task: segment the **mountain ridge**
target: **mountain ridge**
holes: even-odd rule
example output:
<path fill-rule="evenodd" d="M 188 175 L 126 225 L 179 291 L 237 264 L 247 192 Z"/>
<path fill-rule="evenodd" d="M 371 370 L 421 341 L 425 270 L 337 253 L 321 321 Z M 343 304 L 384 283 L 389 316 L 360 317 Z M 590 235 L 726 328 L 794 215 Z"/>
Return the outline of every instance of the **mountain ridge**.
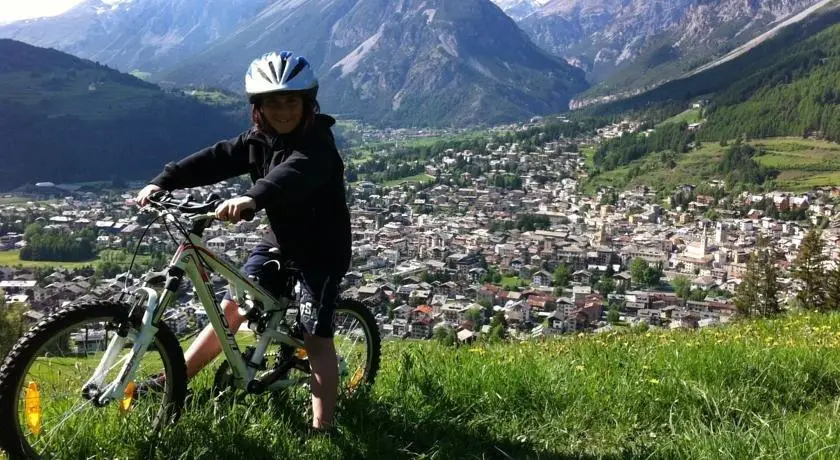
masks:
<path fill-rule="evenodd" d="M 840 21 L 840 1 L 822 9 L 817 13 L 777 31 L 771 38 L 742 54 L 718 65 L 680 79 L 672 80 L 656 88 L 629 98 L 587 108 L 583 111 L 595 114 L 614 114 L 643 109 L 652 105 L 671 102 L 686 102 L 698 97 L 710 97 L 750 80 L 754 80 L 756 75 L 773 71 L 776 65 L 795 58 L 802 53 L 799 49 L 804 46 L 810 46 L 807 51 L 815 56 L 825 54 L 824 48 L 833 42 L 827 40 L 822 42 L 818 41 L 820 34 L 828 34 L 827 30 Z M 792 77 L 787 77 L 780 80 L 776 78 L 767 78 L 767 83 L 775 85 L 782 81 L 791 81 Z M 804 70 L 814 69 L 812 61 L 807 67 L 795 66 Z"/>
<path fill-rule="evenodd" d="M 776 23 L 800 12 L 821 0 L 756 0 L 748 2 L 737 0 L 551 0 L 517 22 L 541 47 L 586 70 L 590 82 L 597 83 L 576 99 L 595 97 L 646 89 L 677 77 L 725 54 L 769 29 Z"/>
<path fill-rule="evenodd" d="M 0 37 L 18 40 L 37 46 L 55 48 L 73 55 L 105 64 L 125 72 L 138 71 L 154 73 L 177 63 L 186 55 L 198 52 L 242 25 L 269 4 L 271 0 L 207 0 L 200 2 L 185 0 L 125 0 L 121 1 L 85 0 L 59 16 L 15 22 L 0 26 Z"/>
<path fill-rule="evenodd" d="M 433 126 L 501 122 L 567 110 L 572 94 L 586 88 L 583 73 L 535 46 L 513 21 L 488 0 L 465 0 L 456 4 L 440 0 L 387 2 L 382 0 L 315 0 L 305 3 L 288 0 L 281 0 L 261 13 L 254 23 L 238 31 L 165 75 L 165 80 L 181 84 L 189 83 L 193 75 L 202 75 L 206 84 L 220 85 L 233 90 L 241 90 L 241 76 L 252 56 L 270 47 L 265 37 L 291 23 L 313 32 L 306 37 L 291 37 L 284 46 L 308 57 L 322 81 L 323 108 L 343 115 L 389 125 Z M 320 16 L 313 11 L 325 11 Z"/>

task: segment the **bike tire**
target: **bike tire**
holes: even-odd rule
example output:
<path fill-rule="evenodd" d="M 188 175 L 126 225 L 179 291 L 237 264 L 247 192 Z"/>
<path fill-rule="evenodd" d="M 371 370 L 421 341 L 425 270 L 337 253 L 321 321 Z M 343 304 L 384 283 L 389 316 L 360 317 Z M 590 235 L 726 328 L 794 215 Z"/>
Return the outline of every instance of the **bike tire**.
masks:
<path fill-rule="evenodd" d="M 366 352 L 366 364 L 363 379 L 363 383 L 371 386 L 374 382 L 380 366 L 381 356 L 381 336 L 374 315 L 363 303 L 350 299 L 340 299 L 336 309 L 336 316 L 345 313 L 352 313 L 360 322 L 365 331 L 367 347 Z M 231 376 L 230 363 L 224 359 L 215 372 L 212 391 L 214 397 L 219 397 L 229 386 L 229 380 Z M 286 392 L 289 388 L 284 388 L 275 392 L 282 394 Z"/>
<path fill-rule="evenodd" d="M 368 345 L 367 348 L 367 359 L 366 366 L 362 382 L 369 386 L 373 385 L 380 367 L 381 355 L 381 337 L 378 325 L 373 314 L 362 302 L 352 299 L 340 299 L 336 308 L 336 316 L 343 312 L 348 312 L 355 314 L 364 328 Z"/>
<path fill-rule="evenodd" d="M 0 447 L 12 458 L 40 458 L 40 454 L 35 451 L 22 434 L 16 410 L 24 383 L 23 379 L 39 352 L 55 338 L 69 330 L 73 326 L 87 319 L 111 318 L 120 321 L 128 320 L 131 328 L 140 330 L 144 309 L 138 309 L 129 317 L 130 305 L 106 301 L 96 301 L 87 303 L 69 306 L 52 314 L 31 328 L 15 345 L 8 355 L 0 368 L 0 426 L 4 427 L 0 432 Z M 167 382 L 164 398 L 164 403 L 158 412 L 153 428 L 154 433 L 166 423 L 174 423 L 179 417 L 184 405 L 187 389 L 186 369 L 183 352 L 177 338 L 167 326 L 161 322 L 152 344 L 166 361 L 164 365 Z"/>

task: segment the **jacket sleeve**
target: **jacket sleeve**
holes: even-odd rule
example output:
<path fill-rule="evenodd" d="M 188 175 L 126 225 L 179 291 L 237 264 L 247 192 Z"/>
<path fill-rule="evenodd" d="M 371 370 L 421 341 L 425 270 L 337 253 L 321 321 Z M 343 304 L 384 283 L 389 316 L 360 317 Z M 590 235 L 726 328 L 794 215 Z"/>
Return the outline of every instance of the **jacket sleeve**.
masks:
<path fill-rule="evenodd" d="M 172 162 L 166 165 L 163 171 L 150 182 L 167 190 L 187 188 L 213 184 L 249 172 L 249 154 L 244 135 L 240 135 L 236 138 L 219 142 L 214 145 L 201 150 L 177 162 Z"/>
<path fill-rule="evenodd" d="M 333 160 L 330 155 L 321 155 L 322 152 L 317 152 L 316 157 L 295 149 L 287 159 L 273 168 L 265 177 L 258 180 L 244 195 L 255 199 L 257 210 L 266 208 L 269 204 L 274 205 L 293 205 L 303 200 L 315 190 L 330 180 L 334 164 Z"/>

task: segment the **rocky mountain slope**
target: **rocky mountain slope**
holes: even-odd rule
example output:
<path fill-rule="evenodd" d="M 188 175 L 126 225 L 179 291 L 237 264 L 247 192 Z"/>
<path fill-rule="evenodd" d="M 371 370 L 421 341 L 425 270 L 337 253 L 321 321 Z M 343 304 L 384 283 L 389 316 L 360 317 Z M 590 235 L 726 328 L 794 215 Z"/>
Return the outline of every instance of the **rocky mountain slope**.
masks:
<path fill-rule="evenodd" d="M 136 70 L 153 74 L 163 68 L 176 64 L 185 58 L 202 50 L 217 40 L 223 38 L 258 14 L 271 0 L 86 0 L 60 16 L 18 22 L 0 26 L 0 37 L 18 40 L 34 45 L 53 48 L 127 72 Z"/>
<path fill-rule="evenodd" d="M 309 56 L 322 80 L 322 104 L 325 110 L 346 117 L 359 118 L 388 124 L 439 125 L 505 121 L 565 110 L 572 95 L 586 88 L 583 73 L 535 46 L 510 18 L 488 0 L 462 0 L 455 2 L 440 0 L 309 0 L 280 0 L 262 12 L 253 22 L 166 74 L 164 78 L 180 84 L 209 84 L 241 91 L 244 72 L 251 58 L 267 50 L 281 46 Z"/>
<path fill-rule="evenodd" d="M 587 71 L 591 81 L 604 82 L 590 90 L 589 95 L 600 95 L 658 84 L 680 75 L 732 50 L 771 28 L 775 24 L 815 4 L 821 0 L 550 0 L 519 20 L 519 24 L 537 44 Z"/>

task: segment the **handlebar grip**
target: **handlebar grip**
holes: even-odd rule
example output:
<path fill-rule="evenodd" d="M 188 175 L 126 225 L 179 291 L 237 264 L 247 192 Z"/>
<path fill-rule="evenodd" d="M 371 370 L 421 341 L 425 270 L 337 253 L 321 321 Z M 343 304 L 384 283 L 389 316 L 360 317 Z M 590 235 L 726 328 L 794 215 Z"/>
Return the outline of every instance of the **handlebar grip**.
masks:
<path fill-rule="evenodd" d="M 157 200 L 162 198 L 166 196 L 168 192 L 168 191 L 164 189 L 160 189 L 149 194 L 148 197 L 150 199 Z"/>
<path fill-rule="evenodd" d="M 254 219 L 255 215 L 255 211 L 252 209 L 245 209 L 241 211 L 240 216 L 241 219 L 247 221 L 251 221 Z"/>

